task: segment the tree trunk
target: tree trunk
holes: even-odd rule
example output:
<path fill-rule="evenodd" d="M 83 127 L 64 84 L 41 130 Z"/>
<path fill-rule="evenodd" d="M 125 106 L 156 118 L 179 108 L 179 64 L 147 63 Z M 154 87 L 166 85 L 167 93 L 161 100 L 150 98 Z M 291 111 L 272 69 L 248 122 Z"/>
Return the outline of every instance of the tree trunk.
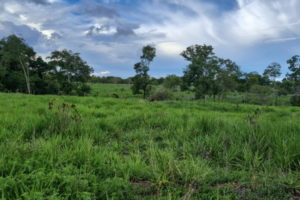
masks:
<path fill-rule="evenodd" d="M 215 93 L 214 95 L 214 103 L 215 101 Z"/>
<path fill-rule="evenodd" d="M 28 92 L 28 94 L 31 94 L 30 85 L 29 74 L 28 69 L 26 74 L 26 70 L 24 66 L 22 61 L 20 60 L 21 65 L 25 76 L 27 86 Z"/>
<path fill-rule="evenodd" d="M 146 90 L 148 83 L 147 83 L 143 89 L 143 99 L 145 99 L 145 94 L 146 96 L 145 92 L 146 94 Z"/>

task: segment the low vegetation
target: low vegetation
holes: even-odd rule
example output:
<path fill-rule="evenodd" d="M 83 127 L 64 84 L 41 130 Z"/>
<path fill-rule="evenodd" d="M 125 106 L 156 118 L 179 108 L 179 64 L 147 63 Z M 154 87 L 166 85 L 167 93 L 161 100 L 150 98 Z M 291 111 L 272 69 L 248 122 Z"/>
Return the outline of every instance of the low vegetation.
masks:
<path fill-rule="evenodd" d="M 214 103 L 211 95 L 206 102 L 202 100 L 190 101 L 195 95 L 191 92 L 174 92 L 174 101 L 142 101 L 138 98 L 125 98 L 128 85 L 92 85 L 98 96 L 83 97 L 46 95 L 40 96 L 0 93 L 1 103 L 6 106 L 0 107 L 1 118 L 0 123 L 0 198 L 5 199 L 277 199 L 299 198 L 300 178 L 299 168 L 300 152 L 300 115 L 300 108 L 287 106 L 253 105 L 242 103 L 243 95 L 233 93 L 219 103 Z M 117 94 L 121 98 L 111 98 L 111 94 Z M 279 103 L 285 99 L 278 98 Z M 107 90 L 105 94 L 100 92 Z"/>

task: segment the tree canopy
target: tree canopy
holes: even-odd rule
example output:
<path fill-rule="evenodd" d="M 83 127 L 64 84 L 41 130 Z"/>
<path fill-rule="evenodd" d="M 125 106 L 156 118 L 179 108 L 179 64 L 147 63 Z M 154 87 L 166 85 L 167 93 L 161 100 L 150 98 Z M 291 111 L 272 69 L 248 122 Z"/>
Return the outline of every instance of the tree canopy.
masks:
<path fill-rule="evenodd" d="M 36 55 L 36 53 L 32 47 L 30 47 L 22 37 L 12 34 L 0 40 L 0 90 L 17 91 L 24 91 L 30 94 L 59 94 L 64 91 L 69 91 L 64 88 L 65 84 L 62 84 L 66 81 L 72 81 L 72 90 L 76 90 L 81 87 L 76 86 L 77 83 L 86 83 L 89 79 L 89 77 L 93 70 L 86 62 L 82 60 L 79 53 L 73 53 L 71 50 L 53 51 L 49 57 L 51 62 L 44 61 L 42 57 Z"/>

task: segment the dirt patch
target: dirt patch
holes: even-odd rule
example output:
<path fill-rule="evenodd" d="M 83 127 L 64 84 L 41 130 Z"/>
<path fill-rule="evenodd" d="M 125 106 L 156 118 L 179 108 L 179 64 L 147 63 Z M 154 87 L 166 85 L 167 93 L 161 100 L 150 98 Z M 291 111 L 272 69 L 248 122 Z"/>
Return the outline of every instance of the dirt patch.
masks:
<path fill-rule="evenodd" d="M 149 181 L 142 181 L 138 182 L 131 182 L 130 184 L 134 185 L 135 186 L 140 187 L 145 189 L 150 190 L 152 183 Z"/>

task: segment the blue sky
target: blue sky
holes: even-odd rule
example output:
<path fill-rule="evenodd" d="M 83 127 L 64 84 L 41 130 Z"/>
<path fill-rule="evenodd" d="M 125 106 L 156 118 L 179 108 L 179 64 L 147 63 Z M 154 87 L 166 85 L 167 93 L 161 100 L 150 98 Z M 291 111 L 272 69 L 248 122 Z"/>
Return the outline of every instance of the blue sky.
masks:
<path fill-rule="evenodd" d="M 289 69 L 286 61 L 295 55 L 300 55 L 300 0 L 295 0 L 0 0 L 0 38 L 4 37 L 12 33 L 21 34 L 25 38 L 29 45 L 33 46 L 38 54 L 45 58 L 54 50 L 60 50 L 65 48 L 74 52 L 79 52 L 84 60 L 95 69 L 95 75 L 102 76 L 119 76 L 125 78 L 134 75 L 133 64 L 138 62 L 142 47 L 148 44 L 155 44 L 157 48 L 157 56 L 151 65 L 149 74 L 154 77 L 165 76 L 169 74 L 182 75 L 183 68 L 188 64 L 179 54 L 189 46 L 196 44 L 213 45 L 216 56 L 226 59 L 230 59 L 237 63 L 245 73 L 255 71 L 262 73 L 271 62 L 279 62 L 282 66 L 282 79 Z"/>

